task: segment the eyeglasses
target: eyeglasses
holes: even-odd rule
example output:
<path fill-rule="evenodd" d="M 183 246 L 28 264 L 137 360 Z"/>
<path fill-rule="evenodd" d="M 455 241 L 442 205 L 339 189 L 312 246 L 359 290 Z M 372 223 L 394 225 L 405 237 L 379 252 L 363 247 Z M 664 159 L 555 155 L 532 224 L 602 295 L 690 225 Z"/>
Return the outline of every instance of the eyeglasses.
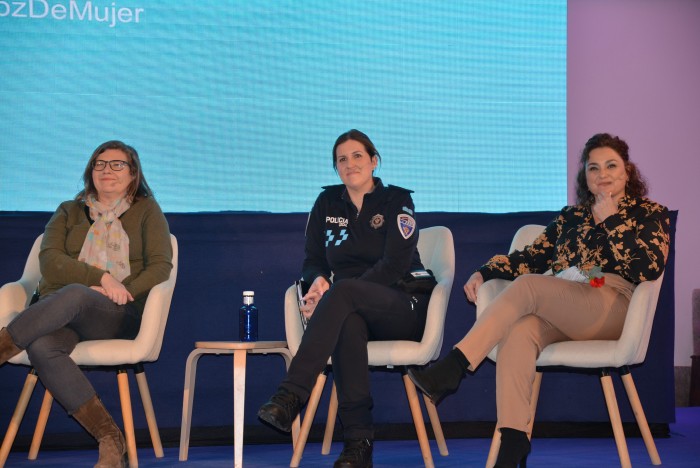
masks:
<path fill-rule="evenodd" d="M 126 167 L 130 167 L 130 164 L 124 161 L 120 160 L 113 160 L 107 161 L 101 160 L 97 160 L 92 163 L 93 170 L 98 171 L 103 171 L 106 167 L 108 163 L 110 168 L 110 169 L 114 171 L 121 171 Z"/>

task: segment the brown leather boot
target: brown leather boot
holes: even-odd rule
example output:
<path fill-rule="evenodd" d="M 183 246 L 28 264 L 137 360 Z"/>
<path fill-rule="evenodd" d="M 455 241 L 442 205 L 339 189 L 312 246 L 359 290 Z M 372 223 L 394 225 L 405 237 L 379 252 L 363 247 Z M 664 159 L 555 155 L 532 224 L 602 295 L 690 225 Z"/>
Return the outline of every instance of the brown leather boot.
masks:
<path fill-rule="evenodd" d="M 95 468 L 124 468 L 126 465 L 126 447 L 125 440 L 120 430 L 97 396 L 96 395 L 84 404 L 76 411 L 72 415 L 99 443 L 99 458 Z"/>
<path fill-rule="evenodd" d="M 12 338 L 6 328 L 2 328 L 0 331 L 0 365 L 2 365 L 8 361 L 8 360 L 21 352 L 22 350 L 16 346 Z"/>

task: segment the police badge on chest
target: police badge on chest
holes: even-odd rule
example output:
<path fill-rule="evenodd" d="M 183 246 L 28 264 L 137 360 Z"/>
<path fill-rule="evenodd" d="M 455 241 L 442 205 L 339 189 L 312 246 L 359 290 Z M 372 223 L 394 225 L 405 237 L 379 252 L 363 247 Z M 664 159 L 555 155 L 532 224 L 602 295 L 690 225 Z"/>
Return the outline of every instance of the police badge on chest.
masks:
<path fill-rule="evenodd" d="M 381 214 L 376 214 L 371 218 L 370 222 L 370 226 L 375 229 L 377 229 L 381 228 L 384 224 L 384 216 Z"/>

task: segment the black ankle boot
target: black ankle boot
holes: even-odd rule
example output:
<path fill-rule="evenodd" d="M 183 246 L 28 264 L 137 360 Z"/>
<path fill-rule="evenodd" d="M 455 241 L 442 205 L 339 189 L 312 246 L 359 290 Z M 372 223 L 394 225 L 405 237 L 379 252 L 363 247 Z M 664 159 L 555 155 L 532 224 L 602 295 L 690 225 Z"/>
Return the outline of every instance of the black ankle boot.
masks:
<path fill-rule="evenodd" d="M 349 440 L 345 440 L 343 449 L 339 457 L 334 463 L 333 468 L 372 468 L 373 466 L 372 456 L 373 448 L 373 442 L 368 439 L 353 439 Z"/>
<path fill-rule="evenodd" d="M 494 468 L 515 468 L 518 466 L 521 468 L 526 468 L 526 461 L 531 449 L 531 444 L 525 432 L 509 428 L 501 428 L 501 444 L 497 459 Z"/>
<path fill-rule="evenodd" d="M 458 388 L 469 366 L 469 362 L 458 349 L 453 349 L 449 354 L 426 370 L 408 369 L 408 376 L 417 387 L 437 405 L 446 396 L 455 392 Z"/>
<path fill-rule="evenodd" d="M 301 399 L 294 393 L 282 387 L 280 387 L 267 403 L 261 406 L 256 415 L 264 422 L 282 431 L 287 432 L 291 431 L 293 421 L 300 412 L 302 404 Z"/>

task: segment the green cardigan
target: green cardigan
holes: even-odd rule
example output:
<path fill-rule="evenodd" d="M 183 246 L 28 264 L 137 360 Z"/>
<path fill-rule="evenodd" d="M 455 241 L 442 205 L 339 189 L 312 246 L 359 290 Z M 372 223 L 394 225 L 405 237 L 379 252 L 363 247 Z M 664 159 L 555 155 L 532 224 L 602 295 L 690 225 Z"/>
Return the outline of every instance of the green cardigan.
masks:
<path fill-rule="evenodd" d="M 149 292 L 152 287 L 168 279 L 172 266 L 172 250 L 168 223 L 157 202 L 150 196 L 134 203 L 120 218 L 124 229 L 129 237 L 129 256 L 131 275 L 121 281 L 134 298 L 133 306 L 142 313 Z M 67 285 L 77 283 L 89 286 L 98 286 L 105 271 L 77 260 L 86 236 L 91 224 L 85 210 L 85 202 L 73 200 L 61 203 L 46 226 L 39 256 L 42 278 L 39 284 L 39 294 L 45 296 Z"/>

